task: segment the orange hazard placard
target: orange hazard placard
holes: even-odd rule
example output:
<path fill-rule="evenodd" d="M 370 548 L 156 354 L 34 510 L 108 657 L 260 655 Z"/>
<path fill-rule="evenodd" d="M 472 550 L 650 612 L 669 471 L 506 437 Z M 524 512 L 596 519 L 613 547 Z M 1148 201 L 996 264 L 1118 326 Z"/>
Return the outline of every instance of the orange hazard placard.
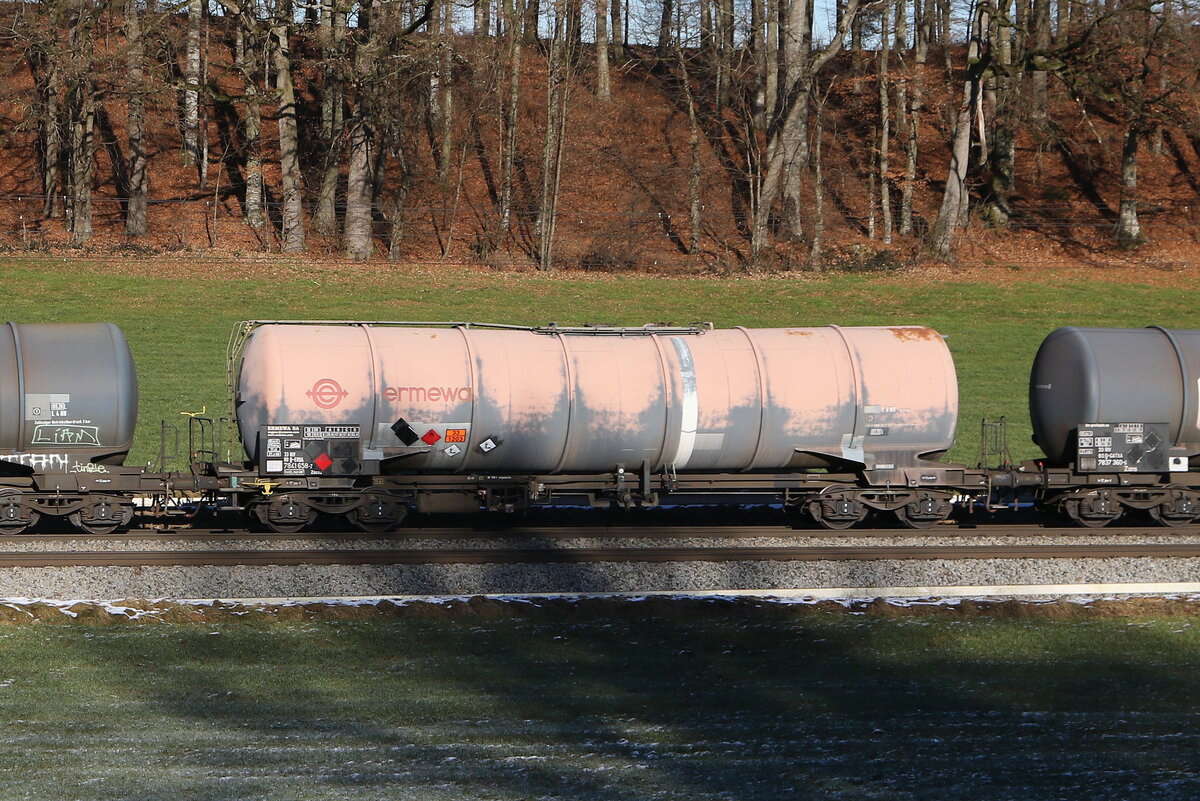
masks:
<path fill-rule="evenodd" d="M 448 443 L 464 443 L 467 439 L 467 429 L 448 429 L 445 433 L 444 441 Z"/>

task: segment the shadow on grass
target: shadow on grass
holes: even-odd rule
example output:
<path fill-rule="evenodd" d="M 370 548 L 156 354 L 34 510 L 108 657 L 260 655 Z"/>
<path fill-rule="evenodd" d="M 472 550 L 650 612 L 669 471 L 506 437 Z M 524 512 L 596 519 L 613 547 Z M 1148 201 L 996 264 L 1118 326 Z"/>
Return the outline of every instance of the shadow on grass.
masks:
<path fill-rule="evenodd" d="M 1188 621 L 995 619 L 949 612 L 917 617 L 828 613 L 760 605 L 656 600 L 603 605 L 526 604 L 505 612 L 489 603 L 452 619 L 376 618 L 371 620 L 142 628 L 73 639 L 81 657 L 120 684 L 137 675 L 135 715 L 111 724 L 164 730 L 161 748 L 172 751 L 181 727 L 195 740 L 145 788 L 148 798 L 171 789 L 180 772 L 225 779 L 197 797 L 348 797 L 636 799 L 925 798 L 1193 798 L 1200 794 L 1196 696 L 1200 638 Z M 94 687 L 98 703 L 112 688 Z"/>

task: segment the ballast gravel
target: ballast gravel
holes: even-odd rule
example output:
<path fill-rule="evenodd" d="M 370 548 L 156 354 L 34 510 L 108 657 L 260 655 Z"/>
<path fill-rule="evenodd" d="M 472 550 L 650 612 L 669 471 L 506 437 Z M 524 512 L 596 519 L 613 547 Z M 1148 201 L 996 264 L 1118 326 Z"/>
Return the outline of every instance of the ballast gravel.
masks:
<path fill-rule="evenodd" d="M 275 598 L 562 593 L 567 594 L 730 591 L 735 590 L 799 590 L 823 588 L 955 587 L 960 586 L 1095 584 L 1138 584 L 1200 581 L 1200 559 L 1164 559 L 1142 558 L 1094 559 L 1047 559 L 823 561 L 810 562 L 570 563 L 555 564 L 330 566 L 52 567 L 0 569 L 0 597 L 61 599 L 164 598 Z"/>

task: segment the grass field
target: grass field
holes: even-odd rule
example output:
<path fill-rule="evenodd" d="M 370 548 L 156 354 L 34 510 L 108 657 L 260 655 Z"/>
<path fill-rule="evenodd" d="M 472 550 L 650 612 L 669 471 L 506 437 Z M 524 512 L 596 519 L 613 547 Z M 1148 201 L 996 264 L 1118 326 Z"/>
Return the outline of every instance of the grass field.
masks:
<path fill-rule="evenodd" d="M 211 624 L 0 627 L 0 799 L 421 799 L 617 801 L 739 799 L 1193 799 L 1200 795 L 1200 713 L 1195 702 L 1200 663 L 1200 629 L 1195 618 L 1056 620 L 814 613 L 797 619 L 765 610 L 750 614 L 692 610 L 685 618 L 637 613 L 522 619 L 381 620 Z"/>
<path fill-rule="evenodd" d="M 11 289 L 2 306 L 6 318 L 23 322 L 111 320 L 125 328 L 138 365 L 143 400 L 133 462 L 144 462 L 156 452 L 159 420 L 181 420 L 180 411 L 226 410 L 225 346 L 235 321 L 248 319 L 459 320 L 520 324 L 644 323 L 710 321 L 718 325 L 770 326 L 928 324 L 946 335 L 960 376 L 961 411 L 958 441 L 952 459 L 974 463 L 978 449 L 978 423 L 983 416 L 1008 416 L 1014 457 L 1034 457 L 1026 408 L 1028 367 L 1044 334 L 1061 325 L 1200 327 L 1195 300 L 1200 281 L 1189 273 L 1171 281 L 1130 273 L 1129 280 L 1097 281 L 1074 275 L 1056 277 L 997 268 L 999 280 L 974 277 L 945 280 L 906 276 L 838 275 L 810 277 L 679 279 L 638 276 L 536 275 L 445 268 L 441 270 L 348 268 L 339 273 L 285 262 L 266 270 L 256 261 L 244 277 L 227 265 L 211 278 L 197 282 L 195 265 L 183 274 L 172 263 L 139 263 L 125 270 L 78 261 L 8 260 L 3 269 Z"/>
<path fill-rule="evenodd" d="M 1084 619 L 936 617 L 705 612 L 674 616 L 638 612 L 635 604 L 618 615 L 563 615 L 550 619 L 486 618 L 263 621 L 251 613 L 239 622 L 101 626 L 0 626 L 0 799 L 420 799 L 679 801 L 775 799 L 1192 799 L 1200 796 L 1200 628 L 1195 617 Z M 240 319 L 451 319 L 522 324 L 709 320 L 719 325 L 929 324 L 948 336 L 961 378 L 962 410 L 957 460 L 974 461 L 979 417 L 1009 415 L 1015 456 L 1033 456 L 1024 408 L 1028 367 L 1041 337 L 1060 324 L 1200 327 L 1194 305 L 1197 279 L 1182 275 L 1178 282 L 1031 277 L 1031 281 L 848 276 L 715 280 L 495 274 L 480 271 L 370 270 L 333 273 L 284 263 L 270 270 L 225 268 L 203 283 L 152 261 L 120 270 L 90 263 L 15 260 L 5 264 L 4 317 L 23 322 L 111 320 L 125 328 L 138 362 L 143 400 L 134 462 L 155 452 L 158 419 L 225 408 L 225 345 L 232 325 Z"/>

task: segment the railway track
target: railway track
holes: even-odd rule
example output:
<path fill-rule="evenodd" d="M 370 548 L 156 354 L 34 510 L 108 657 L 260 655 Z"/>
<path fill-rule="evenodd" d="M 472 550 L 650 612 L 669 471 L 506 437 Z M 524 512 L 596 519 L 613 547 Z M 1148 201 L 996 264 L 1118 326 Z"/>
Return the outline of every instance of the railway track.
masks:
<path fill-rule="evenodd" d="M 244 550 L 141 551 L 0 551 L 0 567 L 138 566 L 277 565 L 549 564 L 619 562 L 650 563 L 685 562 L 742 562 L 1024 559 L 1200 558 L 1200 543 L 1109 543 L 1059 545 L 1029 544 L 993 545 L 733 547 L 501 548 Z"/>
<path fill-rule="evenodd" d="M 981 539 L 1048 537 L 1067 539 L 1128 538 L 1181 539 L 1200 538 L 1200 525 L 1178 528 L 1169 528 L 1152 525 L 1110 526 L 1099 529 L 1033 524 L 981 525 L 950 523 L 929 529 L 885 528 L 855 528 L 846 530 L 798 529 L 783 525 L 657 526 L 584 526 L 434 527 L 427 528 L 409 527 L 387 534 L 369 534 L 359 531 L 308 531 L 301 533 L 249 532 L 223 528 L 135 529 L 117 535 L 101 536 L 76 531 L 38 532 L 15 535 L 0 535 L 0 548 L 53 543 L 80 543 L 101 541 L 123 543 L 155 541 L 187 543 L 332 541 L 404 543 L 425 540 L 487 539 L 496 541 L 592 539 L 621 540 L 721 539 L 740 540 L 765 538 L 798 540 L 897 539 L 920 541 L 932 538 Z"/>

